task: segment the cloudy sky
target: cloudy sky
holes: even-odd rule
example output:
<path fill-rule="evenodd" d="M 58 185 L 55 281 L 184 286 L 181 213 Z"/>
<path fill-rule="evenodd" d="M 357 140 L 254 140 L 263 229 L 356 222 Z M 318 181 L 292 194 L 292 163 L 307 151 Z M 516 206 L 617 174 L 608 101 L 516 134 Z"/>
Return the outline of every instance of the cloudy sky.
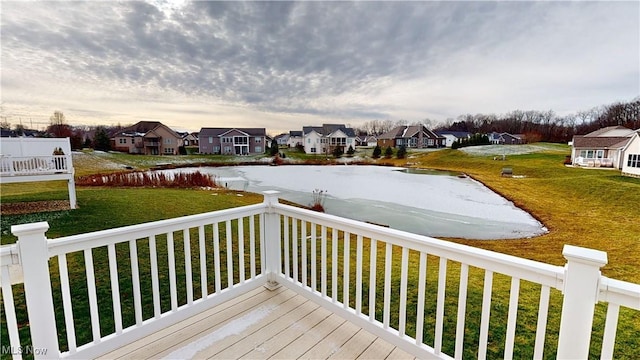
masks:
<path fill-rule="evenodd" d="M 303 126 L 338 122 L 356 125 L 373 119 L 419 121 L 426 118 L 441 121 L 467 113 L 505 113 L 512 110 L 552 110 L 561 115 L 619 101 L 628 101 L 640 95 L 640 2 L 490 2 L 486 1 L 448 2 L 262 2 L 113 1 L 15 2 L 1 1 L 2 116 L 12 124 L 33 122 L 35 127 L 43 127 L 56 109 L 62 111 L 70 124 L 130 124 L 142 120 L 158 120 L 174 128 L 195 131 L 205 126 L 244 127 L 266 127 L 269 133 L 299 129 Z"/>

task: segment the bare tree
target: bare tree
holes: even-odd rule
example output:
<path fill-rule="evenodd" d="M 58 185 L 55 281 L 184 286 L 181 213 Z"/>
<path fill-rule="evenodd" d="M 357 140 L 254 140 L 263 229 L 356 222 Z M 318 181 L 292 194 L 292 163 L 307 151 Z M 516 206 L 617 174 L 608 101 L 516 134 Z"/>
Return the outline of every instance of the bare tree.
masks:
<path fill-rule="evenodd" d="M 61 111 L 55 111 L 53 115 L 50 118 L 50 125 L 46 131 L 51 134 L 55 137 L 70 137 L 72 134 L 72 130 L 70 126 L 66 123 L 66 119 L 64 115 Z"/>

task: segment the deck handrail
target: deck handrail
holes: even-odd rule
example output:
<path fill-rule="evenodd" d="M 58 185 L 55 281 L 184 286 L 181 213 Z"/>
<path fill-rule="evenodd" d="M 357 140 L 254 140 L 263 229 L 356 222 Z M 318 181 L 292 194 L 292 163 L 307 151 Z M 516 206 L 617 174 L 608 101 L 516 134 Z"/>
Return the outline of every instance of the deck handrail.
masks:
<path fill-rule="evenodd" d="M 492 285 L 495 273 L 511 277 L 504 357 L 513 356 L 521 280 L 540 285 L 540 301 L 535 343 L 534 359 L 543 357 L 551 290 L 556 289 L 564 293 L 557 356 L 581 358 L 588 354 L 596 302 L 608 302 L 601 357 L 610 359 L 613 355 L 620 306 L 640 311 L 640 285 L 600 276 L 599 268 L 607 262 L 606 253 L 566 245 L 563 254 L 568 259 L 566 266 L 556 266 L 281 204 L 275 192 L 265 192 L 265 201 L 259 204 L 53 239 L 46 239 L 47 222 L 12 226 L 19 243 L 0 247 L 2 291 L 11 349 L 20 347 L 13 297 L 8 266 L 22 266 L 32 343 L 36 358 L 82 358 L 98 356 L 262 285 L 273 287 L 283 285 L 340 315 L 387 341 L 420 358 L 460 358 L 464 350 L 465 319 L 470 274 L 475 268 L 484 272 L 478 358 L 486 358 L 490 315 L 492 311 Z M 72 290 L 69 280 L 69 271 L 85 271 L 93 341 L 76 345 L 75 324 Z M 455 319 L 455 350 L 446 350 L 443 344 L 447 273 L 459 267 L 459 289 Z M 101 334 L 98 307 L 96 276 L 103 276 L 111 290 L 115 331 L 110 334 Z M 131 271 L 135 324 L 123 324 L 119 278 L 120 261 Z M 60 281 L 63 312 L 67 337 L 66 350 L 60 350 L 51 291 L 51 268 Z M 169 298 L 160 298 L 158 273 L 160 253 L 164 248 L 169 277 L 164 284 L 170 289 Z M 147 287 L 142 286 L 138 259 L 150 258 L 151 280 Z M 435 325 L 434 343 L 426 344 L 423 339 L 426 317 L 433 317 Z M 407 309 L 409 287 L 417 288 L 416 315 L 410 319 Z M 141 293 L 152 294 L 153 315 L 143 315 Z M 94 268 L 94 249 L 100 249 L 108 261 L 104 269 Z M 426 296 L 438 297 L 432 314 L 425 311 Z M 399 291 L 397 313 L 391 313 L 391 290 Z M 410 255 L 416 260 L 417 278 L 408 276 Z M 436 281 L 437 292 L 426 294 L 426 285 Z M 183 283 L 185 293 L 178 299 L 177 282 Z M 76 265 L 85 263 L 81 270 L 67 266 L 68 259 Z M 415 333 L 407 333 L 408 322 L 415 324 Z M 49 261 L 57 257 L 57 267 L 49 267 Z M 177 264 L 178 253 L 185 264 Z"/>
<path fill-rule="evenodd" d="M 73 169 L 71 155 L 46 155 L 22 156 L 0 155 L 0 176 L 35 175 L 57 173 L 73 173 Z"/>

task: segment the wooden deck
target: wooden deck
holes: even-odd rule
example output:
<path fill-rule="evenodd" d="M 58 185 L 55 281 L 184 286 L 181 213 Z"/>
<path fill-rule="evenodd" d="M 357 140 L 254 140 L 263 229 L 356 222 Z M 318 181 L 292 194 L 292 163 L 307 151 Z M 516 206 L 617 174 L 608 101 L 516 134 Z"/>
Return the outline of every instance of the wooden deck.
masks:
<path fill-rule="evenodd" d="M 415 359 L 411 355 L 382 340 L 290 290 L 282 287 L 273 291 L 261 287 L 182 322 L 166 328 L 145 338 L 105 355 L 104 359 L 156 359 L 160 358 L 175 359 L 204 358 L 227 359 L 386 359 Z"/>

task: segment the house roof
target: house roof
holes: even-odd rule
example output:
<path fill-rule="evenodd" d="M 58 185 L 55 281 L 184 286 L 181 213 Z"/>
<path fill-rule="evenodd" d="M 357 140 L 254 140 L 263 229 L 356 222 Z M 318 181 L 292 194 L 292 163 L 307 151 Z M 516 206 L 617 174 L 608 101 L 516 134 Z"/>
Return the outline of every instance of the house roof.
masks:
<path fill-rule="evenodd" d="M 308 134 L 313 131 L 314 131 L 323 136 L 328 136 L 333 133 L 339 130 L 343 132 L 346 136 L 351 137 L 356 137 L 355 131 L 351 128 L 347 128 L 344 124 L 324 124 L 321 126 L 303 126 L 303 134 Z"/>
<path fill-rule="evenodd" d="M 576 148 L 621 148 L 625 146 L 629 141 L 630 137 L 591 137 L 575 135 L 573 139 L 573 147 Z"/>
<path fill-rule="evenodd" d="M 611 127 L 606 127 L 592 132 L 583 136 L 587 137 L 628 137 L 633 136 L 634 130 L 627 128 L 623 126 L 609 126 Z"/>
<path fill-rule="evenodd" d="M 378 139 L 394 139 L 400 137 L 405 132 L 406 128 L 406 126 L 397 126 L 389 131 L 378 136 Z"/>
<path fill-rule="evenodd" d="M 178 133 L 160 122 L 156 121 L 141 121 L 133 125 L 122 129 L 117 132 L 114 137 L 117 136 L 145 136 L 160 127 L 164 127 L 170 132 L 177 138 L 183 138 Z"/>
<path fill-rule="evenodd" d="M 385 139 L 408 138 L 417 137 L 419 132 L 421 128 L 427 137 L 434 138 L 440 138 L 444 139 L 444 137 L 435 133 L 427 128 L 423 125 L 416 125 L 408 126 L 402 125 L 394 128 L 388 132 L 383 134 L 378 137 L 378 139 Z"/>
<path fill-rule="evenodd" d="M 303 133 L 303 131 L 290 131 L 289 134 L 292 137 L 302 137 Z"/>
<path fill-rule="evenodd" d="M 470 134 L 469 132 L 457 131 L 436 131 L 435 133 L 442 136 L 447 135 L 451 135 L 457 138 L 467 138 Z"/>
<path fill-rule="evenodd" d="M 199 136 L 204 137 L 213 136 L 218 137 L 225 133 L 235 129 L 236 130 L 241 131 L 251 136 L 266 136 L 266 128 L 201 128 Z"/>
<path fill-rule="evenodd" d="M 140 122 L 120 130 L 120 133 L 146 133 L 152 130 L 161 125 L 162 125 L 160 122 L 156 121 L 140 121 Z"/>

